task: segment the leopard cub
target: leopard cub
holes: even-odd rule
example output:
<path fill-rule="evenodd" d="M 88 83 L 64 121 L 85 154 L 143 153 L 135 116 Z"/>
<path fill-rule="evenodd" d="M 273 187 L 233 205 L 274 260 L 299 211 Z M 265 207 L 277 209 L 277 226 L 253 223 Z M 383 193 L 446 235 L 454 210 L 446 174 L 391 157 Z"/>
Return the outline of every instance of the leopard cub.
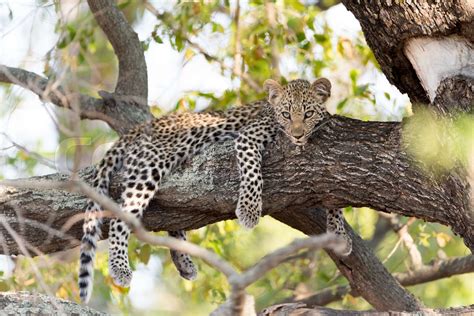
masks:
<path fill-rule="evenodd" d="M 262 160 L 262 152 L 268 143 L 273 142 L 278 131 L 282 130 L 296 146 L 304 145 L 320 122 L 329 116 L 324 104 L 330 95 L 331 85 L 328 79 L 321 78 L 311 83 L 302 79 L 291 81 L 283 86 L 272 80 L 265 81 L 265 88 L 268 92 L 268 99 L 243 106 L 232 108 L 224 112 L 189 113 L 167 115 L 142 124 L 120 139 L 107 153 L 97 168 L 93 185 L 102 195 L 108 195 L 111 173 L 122 171 L 124 180 L 124 190 L 121 197 L 121 209 L 141 218 L 150 201 L 156 193 L 163 178 L 185 161 L 211 144 L 235 138 L 235 146 L 240 176 L 239 196 L 236 209 L 236 215 L 241 225 L 247 228 L 256 226 L 262 213 L 262 193 L 263 183 L 261 170 Z M 100 235 L 102 221 L 98 213 L 102 211 L 101 205 L 89 200 L 86 210 L 86 216 L 83 227 L 84 233 L 81 244 L 79 279 L 80 295 L 82 301 L 87 302 L 91 297 L 93 281 L 93 263 L 95 252 Z M 110 221 L 109 234 L 109 271 L 116 284 L 124 287 L 129 286 L 132 276 L 128 255 L 128 240 L 131 232 L 127 225 L 117 218 Z M 171 251 L 173 261 L 181 276 L 190 280 L 196 277 L 196 269 L 189 255 L 176 251 Z M 345 232 L 343 215 L 340 210 L 327 210 L 328 230 L 343 236 L 347 241 L 347 255 L 351 250 L 350 239 Z M 186 240 L 186 235 L 184 231 L 167 232 L 175 238 Z"/>

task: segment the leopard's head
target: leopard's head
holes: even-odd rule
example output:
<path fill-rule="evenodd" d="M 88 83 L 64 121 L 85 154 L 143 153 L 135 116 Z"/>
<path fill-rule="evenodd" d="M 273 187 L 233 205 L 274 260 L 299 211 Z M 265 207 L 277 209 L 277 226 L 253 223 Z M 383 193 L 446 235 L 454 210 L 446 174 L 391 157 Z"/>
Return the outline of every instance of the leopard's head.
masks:
<path fill-rule="evenodd" d="M 324 104 L 330 95 L 331 88 L 331 84 L 329 80 L 325 78 L 321 78 L 312 83 L 305 80 L 299 79 L 290 82 L 284 86 L 271 79 L 265 81 L 264 86 L 268 93 L 268 100 L 274 110 L 277 119 L 283 130 L 294 144 L 301 145 L 305 144 L 319 122 L 329 115 Z"/>

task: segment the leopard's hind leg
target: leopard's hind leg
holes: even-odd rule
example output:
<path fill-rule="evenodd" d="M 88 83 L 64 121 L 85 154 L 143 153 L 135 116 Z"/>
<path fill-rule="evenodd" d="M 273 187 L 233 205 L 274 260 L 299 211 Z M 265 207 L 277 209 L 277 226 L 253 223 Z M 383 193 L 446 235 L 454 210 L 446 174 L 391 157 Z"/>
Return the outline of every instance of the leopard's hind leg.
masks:
<path fill-rule="evenodd" d="M 197 274 L 197 270 L 191 258 L 188 254 L 180 252 L 181 251 L 170 250 L 171 257 L 173 262 L 179 273 L 182 277 L 188 280 L 192 280 L 196 279 Z M 186 241 L 186 232 L 182 230 L 177 231 L 168 231 L 169 236 L 182 240 Z"/>
<path fill-rule="evenodd" d="M 326 209 L 327 221 L 327 231 L 335 233 L 335 234 L 344 238 L 346 242 L 346 246 L 344 252 L 343 250 L 342 256 L 349 256 L 352 251 L 352 241 L 350 237 L 347 233 L 345 227 L 345 222 L 343 213 L 341 209 Z"/>

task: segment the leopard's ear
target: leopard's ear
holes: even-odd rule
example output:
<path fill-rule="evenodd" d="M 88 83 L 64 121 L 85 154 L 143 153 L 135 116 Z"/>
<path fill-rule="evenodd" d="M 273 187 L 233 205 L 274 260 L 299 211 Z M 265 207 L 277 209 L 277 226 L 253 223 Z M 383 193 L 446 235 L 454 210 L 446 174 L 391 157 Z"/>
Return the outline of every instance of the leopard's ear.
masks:
<path fill-rule="evenodd" d="M 278 103 L 283 93 L 283 89 L 281 85 L 277 82 L 276 81 L 271 79 L 267 79 L 264 83 L 264 88 L 268 93 L 268 100 L 270 104 L 275 105 Z"/>
<path fill-rule="evenodd" d="M 330 97 L 331 93 L 331 85 L 330 81 L 326 78 L 320 78 L 313 82 L 312 85 L 312 89 L 320 96 L 321 96 L 323 102 L 327 100 Z"/>

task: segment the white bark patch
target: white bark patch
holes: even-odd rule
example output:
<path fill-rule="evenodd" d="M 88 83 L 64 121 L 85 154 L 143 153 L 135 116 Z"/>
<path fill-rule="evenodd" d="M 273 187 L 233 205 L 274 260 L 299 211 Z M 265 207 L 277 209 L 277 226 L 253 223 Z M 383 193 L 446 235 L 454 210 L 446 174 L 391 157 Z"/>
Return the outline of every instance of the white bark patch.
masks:
<path fill-rule="evenodd" d="M 464 75 L 470 77 L 474 77 L 474 45 L 459 36 L 452 36 L 440 38 L 414 38 L 409 40 L 405 46 L 405 54 L 410 61 L 431 101 L 433 101 L 436 95 L 436 91 L 441 81 L 447 78 L 457 75 Z"/>

